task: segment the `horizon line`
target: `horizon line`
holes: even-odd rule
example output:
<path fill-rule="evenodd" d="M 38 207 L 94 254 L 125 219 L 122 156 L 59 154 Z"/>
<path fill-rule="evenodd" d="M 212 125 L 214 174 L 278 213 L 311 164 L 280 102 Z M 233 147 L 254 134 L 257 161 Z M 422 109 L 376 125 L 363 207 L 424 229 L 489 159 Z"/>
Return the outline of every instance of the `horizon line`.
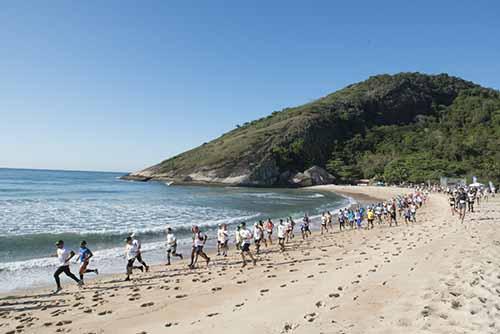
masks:
<path fill-rule="evenodd" d="M 131 172 L 117 171 L 96 170 L 76 169 L 68 169 L 60 168 L 62 169 L 46 168 L 40 168 L 18 167 L 1 167 L 0 165 L 0 170 L 27 170 L 40 171 L 44 171 L 61 172 L 59 171 L 68 172 L 87 172 L 108 173 L 120 173 L 127 174 Z"/>

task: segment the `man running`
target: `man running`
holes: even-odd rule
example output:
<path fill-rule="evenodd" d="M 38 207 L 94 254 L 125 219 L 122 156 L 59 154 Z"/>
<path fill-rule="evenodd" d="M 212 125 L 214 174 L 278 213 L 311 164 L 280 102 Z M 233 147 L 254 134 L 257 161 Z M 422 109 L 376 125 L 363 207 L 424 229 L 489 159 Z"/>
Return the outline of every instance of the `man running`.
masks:
<path fill-rule="evenodd" d="M 304 238 L 304 234 L 306 238 L 312 234 L 312 233 L 310 230 L 310 220 L 306 212 L 303 218 L 303 223 L 301 227 L 302 232 L 303 236 L 303 240 Z"/>
<path fill-rule="evenodd" d="M 134 266 L 134 263 L 139 253 L 138 246 L 140 245 L 136 242 L 134 243 L 132 236 L 129 236 L 125 239 L 126 243 L 126 252 L 125 250 L 127 262 L 126 271 L 126 276 L 125 281 L 130 281 L 130 276 L 132 273 L 134 269 L 139 269 L 142 273 L 144 270 L 143 266 Z"/>
<path fill-rule="evenodd" d="M 467 194 L 463 188 L 460 188 L 457 198 L 458 199 L 459 217 L 459 218 L 463 224 L 465 216 L 466 211 L 467 195 Z"/>
<path fill-rule="evenodd" d="M 286 230 L 286 226 L 281 218 L 277 228 L 278 232 L 278 240 L 281 252 L 284 252 L 285 250 L 285 246 Z"/>
<path fill-rule="evenodd" d="M 59 276 L 64 273 L 73 280 L 79 284 L 77 285 L 82 287 L 83 281 L 78 279 L 72 272 L 71 274 L 69 262 L 74 256 L 76 254 L 71 250 L 67 250 L 64 246 L 64 240 L 60 240 L 55 244 L 57 248 L 56 257 L 58 258 L 59 266 L 54 274 L 54 278 L 56 282 L 57 287 L 54 293 L 59 293 L 62 289 Z"/>
<path fill-rule="evenodd" d="M 242 241 L 240 233 L 241 226 L 239 225 L 238 225 L 235 232 L 235 246 L 237 251 L 240 251 L 241 249 L 241 245 Z"/>
<path fill-rule="evenodd" d="M 241 255 L 243 262 L 242 268 L 246 266 L 246 261 L 245 254 L 247 254 L 251 259 L 254 265 L 256 265 L 256 261 L 251 251 L 250 250 L 250 246 L 252 237 L 252 233 L 246 228 L 245 222 L 241 223 L 240 233 L 242 241 L 241 246 Z"/>
<path fill-rule="evenodd" d="M 200 256 L 204 259 L 205 259 L 207 267 L 208 267 L 210 260 L 210 258 L 204 253 L 203 248 L 206 242 L 208 237 L 200 231 L 199 227 L 195 225 L 195 226 L 192 227 L 193 239 L 193 244 L 191 256 L 191 262 L 189 266 L 189 268 L 193 269 L 195 264 L 197 263 L 198 256 Z"/>
<path fill-rule="evenodd" d="M 222 227 L 220 231 L 218 231 L 218 240 L 220 243 L 220 252 L 221 250 L 223 256 L 226 257 L 227 257 L 228 245 L 228 235 L 227 226 L 226 224 L 222 224 Z"/>
<path fill-rule="evenodd" d="M 79 271 L 80 280 L 83 282 L 84 274 L 87 273 L 94 273 L 98 276 L 98 269 L 88 269 L 89 262 L 90 260 L 93 256 L 93 254 L 87 246 L 87 241 L 83 240 L 80 245 L 78 260 L 80 261 L 81 265 Z"/>
<path fill-rule="evenodd" d="M 172 229 L 169 227 L 167 228 L 167 232 L 166 239 L 167 239 L 166 243 L 167 261 L 166 265 L 170 265 L 171 263 L 171 256 L 175 256 L 180 258 L 182 261 L 183 257 L 182 254 L 176 252 L 177 246 L 177 241 Z"/>
<path fill-rule="evenodd" d="M 341 233 L 342 229 L 345 229 L 345 217 L 344 210 L 341 209 L 339 212 L 338 217 L 339 227 Z"/>
<path fill-rule="evenodd" d="M 454 194 L 450 192 L 449 198 L 449 202 L 452 215 L 454 215 L 456 211 L 456 202 Z"/>
<path fill-rule="evenodd" d="M 132 244 L 136 246 L 137 252 L 136 258 L 139 263 L 141 263 L 144 268 L 144 269 L 147 273 L 149 271 L 149 267 L 142 258 L 141 246 L 141 242 L 135 237 L 133 233 L 132 233 L 130 237 L 132 238 Z"/>
<path fill-rule="evenodd" d="M 260 246 L 261 242 L 264 238 L 264 233 L 263 229 L 259 223 L 255 223 L 253 229 L 253 236 L 255 244 L 256 251 L 256 255 L 260 253 Z"/>

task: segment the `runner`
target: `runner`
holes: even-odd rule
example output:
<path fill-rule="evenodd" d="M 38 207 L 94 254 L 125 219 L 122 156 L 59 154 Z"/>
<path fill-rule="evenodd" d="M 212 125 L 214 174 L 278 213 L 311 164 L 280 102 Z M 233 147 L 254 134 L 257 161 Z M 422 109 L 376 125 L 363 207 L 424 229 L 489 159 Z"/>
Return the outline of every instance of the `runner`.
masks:
<path fill-rule="evenodd" d="M 269 244 L 270 245 L 272 245 L 272 236 L 274 225 L 271 219 L 268 219 L 267 223 L 266 224 L 266 230 L 268 238 Z M 266 246 L 267 248 L 267 243 Z"/>
<path fill-rule="evenodd" d="M 133 270 L 133 269 L 137 269 L 141 270 L 142 273 L 144 270 L 143 266 L 134 266 L 134 263 L 137 258 L 138 254 L 138 243 L 134 243 L 133 240 L 134 242 L 133 237 L 129 236 L 125 239 L 126 243 L 126 257 L 127 261 L 126 272 L 126 276 L 125 281 L 130 281 L 130 275 L 132 274 Z"/>
<path fill-rule="evenodd" d="M 191 262 L 189 266 L 190 269 L 194 269 L 194 266 L 197 262 L 199 256 L 206 260 L 207 268 L 211 259 L 204 253 L 203 248 L 208 238 L 206 234 L 203 234 L 200 230 L 198 226 L 194 225 L 192 228 L 193 237 L 193 243 L 191 257 Z"/>
<path fill-rule="evenodd" d="M 288 233 L 287 235 L 288 239 L 293 239 L 294 237 L 294 228 L 296 224 L 291 216 L 290 218 L 289 216 L 288 220 L 289 224 L 288 229 Z"/>
<path fill-rule="evenodd" d="M 394 202 L 392 203 L 391 203 L 388 210 L 389 210 L 389 226 L 392 226 L 393 221 L 396 227 L 397 225 L 397 223 L 396 210 Z"/>
<path fill-rule="evenodd" d="M 349 209 L 348 212 L 348 216 L 349 224 L 351 228 L 351 229 L 355 229 L 354 228 L 355 215 L 352 209 Z"/>
<path fill-rule="evenodd" d="M 142 264 L 146 272 L 150 271 L 149 270 L 149 267 L 142 258 L 141 246 L 141 242 L 135 237 L 133 233 L 131 235 L 133 244 L 136 245 L 137 251 L 137 253 L 136 258 L 138 262 Z"/>
<path fill-rule="evenodd" d="M 450 206 L 452 215 L 454 215 L 456 211 L 456 203 L 455 196 L 450 191 L 449 200 Z"/>
<path fill-rule="evenodd" d="M 357 229 L 361 229 L 362 227 L 362 214 L 360 208 L 356 209 L 354 215 L 357 228 Z"/>
<path fill-rule="evenodd" d="M 304 228 L 305 234 L 311 236 L 312 232 L 310 230 L 310 220 L 306 212 L 303 219 L 304 224 Z"/>
<path fill-rule="evenodd" d="M 341 233 L 342 229 L 345 229 L 345 221 L 344 210 L 341 209 L 339 212 L 338 217 L 339 227 Z"/>
<path fill-rule="evenodd" d="M 255 244 L 256 251 L 256 255 L 260 253 L 260 245 L 263 238 L 264 240 L 264 232 L 260 224 L 259 223 L 255 223 L 253 229 L 253 236 Z"/>
<path fill-rule="evenodd" d="M 324 232 L 324 231 L 328 232 L 327 223 L 328 225 L 328 219 L 325 212 L 323 212 L 321 218 L 321 223 L 320 232 L 322 236 Z"/>
<path fill-rule="evenodd" d="M 176 252 L 177 246 L 177 241 L 175 236 L 171 228 L 169 226 L 167 229 L 167 237 L 166 235 L 167 240 L 166 244 L 167 258 L 167 262 L 166 266 L 171 264 L 171 255 L 174 256 L 179 257 L 182 261 L 183 257 L 182 254 Z"/>
<path fill-rule="evenodd" d="M 417 206 L 413 203 L 411 203 L 409 207 L 410 211 L 410 217 L 412 222 L 415 223 L 416 223 L 416 218 Z"/>
<path fill-rule="evenodd" d="M 374 227 L 374 226 L 373 222 L 375 218 L 375 214 L 372 208 L 370 206 L 367 211 L 367 217 L 368 225 L 368 229 L 373 229 Z"/>
<path fill-rule="evenodd" d="M 474 205 L 476 198 L 476 193 L 474 189 L 472 187 L 467 194 L 468 206 L 468 212 L 474 212 Z"/>
<path fill-rule="evenodd" d="M 303 241 L 304 240 L 309 237 L 309 236 L 311 233 L 309 225 L 309 219 L 306 214 L 304 217 L 300 227 L 302 236 Z"/>
<path fill-rule="evenodd" d="M 240 233 L 241 226 L 239 224 L 235 232 L 235 246 L 237 251 L 240 251 L 241 249 L 241 245 L 242 241 Z"/>
<path fill-rule="evenodd" d="M 222 224 L 222 229 L 223 230 L 219 231 L 220 233 L 218 236 L 218 241 L 220 241 L 220 248 L 224 257 L 227 257 L 228 245 L 228 239 L 229 237 L 226 224 Z"/>
<path fill-rule="evenodd" d="M 458 192 L 457 198 L 458 202 L 459 214 L 459 218 L 463 224 L 464 221 L 466 210 L 467 195 L 464 189 L 462 188 L 460 188 Z"/>
<path fill-rule="evenodd" d="M 261 219 L 259 222 L 259 225 L 262 231 L 262 238 L 261 242 L 263 241 L 266 248 L 267 248 L 267 241 L 265 236 L 265 232 L 264 223 Z"/>
<path fill-rule="evenodd" d="M 278 233 L 278 240 L 280 248 L 280 251 L 283 252 L 285 251 L 285 243 L 286 231 L 286 227 L 282 219 L 280 219 L 280 223 L 278 225 L 278 229 L 277 227 Z"/>
<path fill-rule="evenodd" d="M 71 250 L 67 250 L 64 246 L 64 240 L 60 240 L 55 244 L 57 248 L 56 257 L 58 258 L 59 266 L 53 275 L 56 282 L 57 287 L 54 293 L 59 293 L 62 289 L 59 276 L 64 273 L 69 277 L 75 281 L 81 288 L 83 281 L 78 279 L 72 272 L 71 274 L 69 262 L 74 256 L 76 254 Z"/>
<path fill-rule="evenodd" d="M 79 271 L 80 280 L 83 282 L 84 274 L 87 273 L 94 273 L 98 276 L 98 269 L 88 269 L 89 261 L 91 260 L 89 259 L 93 257 L 93 254 L 87 246 L 87 241 L 83 240 L 80 245 L 78 260 L 80 261 L 81 265 Z"/>
<path fill-rule="evenodd" d="M 241 246 L 241 255 L 243 262 L 242 268 L 246 266 L 246 261 L 245 254 L 247 254 L 251 259 L 254 265 L 256 265 L 256 261 L 251 251 L 250 250 L 250 246 L 252 237 L 252 233 L 246 228 L 245 222 L 241 223 L 240 233 L 242 241 Z"/>
<path fill-rule="evenodd" d="M 379 226 L 382 222 L 382 206 L 379 202 L 375 208 L 375 214 L 377 218 L 377 222 Z"/>
<path fill-rule="evenodd" d="M 404 214 L 405 224 L 408 225 L 408 224 L 411 220 L 411 212 L 409 207 L 407 207 L 404 212 Z"/>
<path fill-rule="evenodd" d="M 222 224 L 220 224 L 218 225 L 217 236 L 217 256 L 220 256 L 221 254 L 221 234 L 223 230 L 222 229 Z"/>

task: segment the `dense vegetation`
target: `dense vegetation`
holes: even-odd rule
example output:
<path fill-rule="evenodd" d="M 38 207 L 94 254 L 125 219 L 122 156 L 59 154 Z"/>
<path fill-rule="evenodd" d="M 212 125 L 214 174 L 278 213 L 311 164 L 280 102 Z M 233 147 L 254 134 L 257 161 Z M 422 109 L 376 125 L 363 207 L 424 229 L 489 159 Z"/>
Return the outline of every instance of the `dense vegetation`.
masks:
<path fill-rule="evenodd" d="M 372 127 L 361 134 L 357 134 L 345 141 L 338 142 L 332 153 L 332 159 L 327 162 L 327 169 L 341 180 L 347 182 L 355 178 L 370 178 L 392 182 L 421 182 L 438 180 L 440 176 L 478 176 L 485 180 L 500 181 L 500 93 L 479 87 L 461 91 L 450 106 L 433 105 L 430 113 L 424 117 L 418 117 L 414 122 L 404 125 L 384 125 Z"/>
<path fill-rule="evenodd" d="M 394 183 L 406 181 L 414 182 L 435 181 L 441 176 L 462 176 L 475 175 L 485 180 L 500 181 L 500 93 L 448 75 L 427 75 L 416 73 L 402 73 L 395 75 L 380 75 L 347 87 L 311 103 L 295 108 L 288 108 L 261 119 L 247 123 L 202 146 L 165 161 L 151 168 L 154 173 L 172 176 L 181 176 L 196 172 L 209 172 L 221 177 L 229 177 L 246 173 L 259 185 L 283 185 L 283 175 L 292 172 L 302 171 L 314 165 L 324 167 L 337 178 L 339 183 L 349 182 L 362 177 Z"/>

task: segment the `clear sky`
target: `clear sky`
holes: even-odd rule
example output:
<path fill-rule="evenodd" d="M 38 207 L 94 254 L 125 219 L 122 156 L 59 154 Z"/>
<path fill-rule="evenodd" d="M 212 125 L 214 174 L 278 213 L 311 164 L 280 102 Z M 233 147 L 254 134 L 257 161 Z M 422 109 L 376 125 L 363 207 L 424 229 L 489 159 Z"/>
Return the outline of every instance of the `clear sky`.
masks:
<path fill-rule="evenodd" d="M 492 88 L 500 89 L 500 1 L 494 1 L 246 1 L 165 1 L 2 1 L 0 16 L 0 167 L 130 171 L 150 165 L 214 138 L 242 123 L 267 115 L 273 111 L 307 102 L 374 74 L 413 71 L 432 73 L 447 72 Z"/>

